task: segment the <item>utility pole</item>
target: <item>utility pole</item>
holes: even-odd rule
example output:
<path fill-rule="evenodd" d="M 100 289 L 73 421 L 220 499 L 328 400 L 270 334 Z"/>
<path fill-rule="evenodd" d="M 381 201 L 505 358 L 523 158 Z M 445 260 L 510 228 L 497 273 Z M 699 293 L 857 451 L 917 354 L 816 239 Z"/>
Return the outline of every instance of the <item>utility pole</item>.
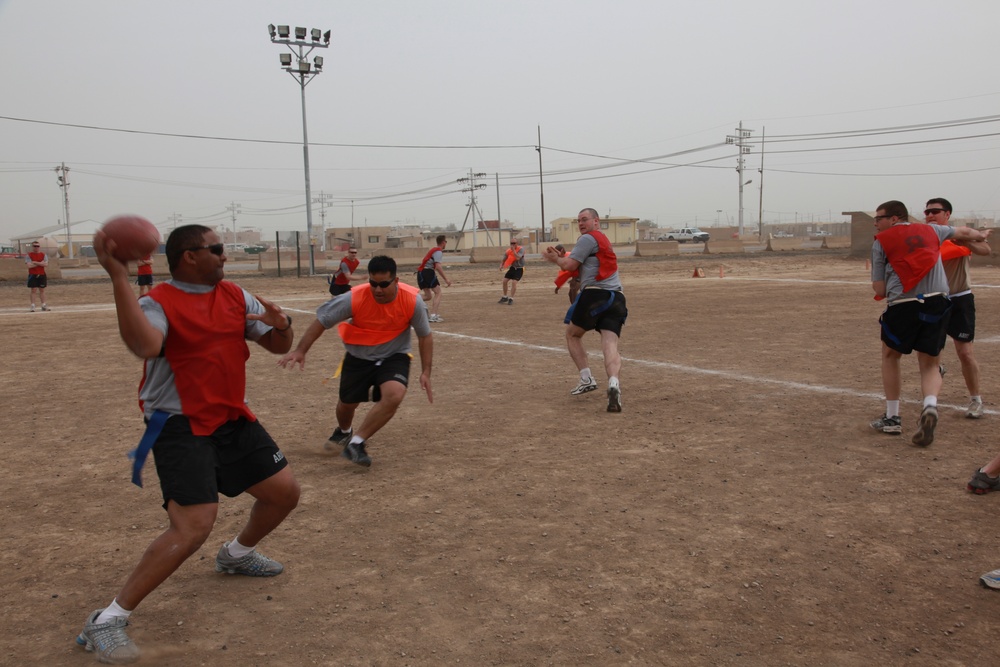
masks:
<path fill-rule="evenodd" d="M 326 250 L 325 245 L 325 209 L 331 205 L 332 195 L 325 194 L 322 190 L 321 192 L 313 201 L 320 206 L 321 227 L 322 233 L 320 246 L 323 253 Z"/>
<path fill-rule="evenodd" d="M 68 251 L 68 256 L 71 260 L 74 256 L 74 253 L 70 229 L 69 206 L 68 191 L 69 185 L 68 175 L 70 168 L 66 167 L 64 163 L 54 169 L 58 173 L 57 181 L 63 192 L 66 235 L 66 240 Z"/>
<path fill-rule="evenodd" d="M 540 125 L 537 126 L 538 138 L 538 144 L 536 148 L 539 156 L 539 172 L 540 194 L 541 226 L 541 230 L 542 242 L 547 241 L 545 230 L 544 196 L 542 159 L 542 150 L 540 135 Z"/>
<path fill-rule="evenodd" d="M 231 205 L 227 207 L 227 210 L 231 212 L 231 217 L 233 233 L 233 252 L 236 252 L 237 234 L 237 230 L 236 225 L 237 219 L 236 217 L 237 213 L 241 213 L 241 204 L 231 202 Z"/>
<path fill-rule="evenodd" d="M 183 215 L 175 212 L 167 218 L 172 221 L 172 229 L 176 229 L 179 222 L 181 222 Z"/>
<path fill-rule="evenodd" d="M 759 171 L 759 211 L 758 218 L 759 222 L 758 237 L 759 242 L 763 240 L 762 212 L 763 192 L 763 181 L 764 147 L 764 143 L 765 129 L 762 125 L 761 144 L 761 159 Z"/>
<path fill-rule="evenodd" d="M 457 179 L 458 183 L 469 184 L 460 191 L 470 193 L 470 198 L 465 219 L 461 231 L 463 234 L 471 212 L 476 212 L 479 216 L 479 220 L 482 221 L 482 214 L 478 207 L 475 196 L 475 191 L 486 187 L 485 183 L 476 183 L 476 179 L 480 178 L 484 178 L 488 175 L 483 172 L 473 173 L 470 167 L 469 177 Z M 477 236 L 476 218 L 473 214 L 474 229 L 473 234 L 473 247 L 476 248 Z M 491 240 L 488 229 L 487 231 L 487 241 Z"/>
<path fill-rule="evenodd" d="M 738 149 L 737 168 L 739 183 L 739 203 L 738 232 L 741 237 L 744 232 L 743 201 L 743 193 L 744 187 L 747 183 L 743 180 L 743 173 L 745 166 L 744 154 L 750 153 L 749 139 L 754 131 L 748 129 L 744 131 L 742 121 L 736 129 L 737 135 L 728 135 L 726 138 L 726 143 L 736 145 Z"/>

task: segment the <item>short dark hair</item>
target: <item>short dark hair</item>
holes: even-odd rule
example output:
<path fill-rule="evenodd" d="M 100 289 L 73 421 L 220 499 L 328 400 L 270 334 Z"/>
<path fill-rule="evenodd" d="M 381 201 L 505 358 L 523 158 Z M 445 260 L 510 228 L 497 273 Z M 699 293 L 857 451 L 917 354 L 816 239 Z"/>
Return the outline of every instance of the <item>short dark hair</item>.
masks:
<path fill-rule="evenodd" d="M 932 205 L 936 205 L 942 208 L 950 214 L 954 211 L 951 204 L 947 199 L 941 198 L 933 198 L 928 200 L 925 207 L 931 207 Z"/>
<path fill-rule="evenodd" d="M 596 209 L 592 208 L 585 208 L 581 209 L 580 213 L 588 213 L 594 218 L 599 220 L 600 216 Z"/>
<path fill-rule="evenodd" d="M 445 234 L 441 234 L 436 237 L 436 243 L 439 245 L 443 243 L 447 240 L 447 236 Z"/>
<path fill-rule="evenodd" d="M 909 215 L 906 206 L 901 202 L 897 200 L 890 200 L 878 206 L 876 210 L 882 210 L 890 217 L 895 216 L 905 221 L 909 219 Z"/>
<path fill-rule="evenodd" d="M 172 273 L 177 268 L 184 252 L 203 243 L 205 234 L 213 230 L 203 225 L 190 224 L 175 228 L 169 235 L 166 243 L 165 252 L 169 269 Z"/>
<path fill-rule="evenodd" d="M 395 260 L 391 257 L 383 255 L 377 255 L 368 260 L 367 271 L 370 275 L 384 273 L 389 273 L 391 278 L 396 278 L 397 266 Z"/>

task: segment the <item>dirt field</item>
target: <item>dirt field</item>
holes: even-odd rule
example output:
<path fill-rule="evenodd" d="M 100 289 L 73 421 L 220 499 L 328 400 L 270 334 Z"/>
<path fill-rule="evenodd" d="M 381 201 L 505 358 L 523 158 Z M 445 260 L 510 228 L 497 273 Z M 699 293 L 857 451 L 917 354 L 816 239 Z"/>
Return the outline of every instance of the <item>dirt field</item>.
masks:
<path fill-rule="evenodd" d="M 882 412 L 877 315 L 864 263 L 833 253 L 623 261 L 630 316 L 623 335 L 623 414 L 606 413 L 603 363 L 591 356 L 601 391 L 570 397 L 578 376 L 565 350 L 561 320 L 567 297 L 552 294 L 553 267 L 532 263 L 513 307 L 497 305 L 501 273 L 491 267 L 453 266 L 434 338 L 433 405 L 415 384 L 397 416 L 368 445 L 375 464 L 366 470 L 322 450 L 332 428 L 337 381 L 324 384 L 343 352 L 332 332 L 315 345 L 304 372 L 277 369 L 274 357 L 252 344 L 248 391 L 251 407 L 282 446 L 303 489 L 300 507 L 260 547 L 287 567 L 283 575 L 267 580 L 216 575 L 212 561 L 222 541 L 233 538 L 250 510 L 248 498 L 222 500 L 217 528 L 205 546 L 136 610 L 130 631 L 149 665 L 422 665 L 979 665 L 992 663 L 1000 594 L 977 586 L 977 576 L 1000 565 L 995 523 L 1000 494 L 978 497 L 964 491 L 965 480 L 1000 448 L 995 426 L 1000 420 L 1000 269 L 975 271 L 986 419 L 964 420 L 965 388 L 950 345 L 937 441 L 925 450 L 908 444 L 919 411 L 916 360 L 904 360 L 904 438 L 876 434 L 866 424 Z M 94 660 L 73 643 L 88 613 L 108 603 L 146 546 L 166 525 L 154 469 L 147 464 L 145 490 L 131 485 L 127 454 L 144 428 L 135 401 L 141 366 L 118 339 L 109 283 L 61 281 L 48 289 L 49 313 L 27 313 L 28 291 L 23 284 L 0 286 L 0 329 L 4 463 L 0 665 L 85 665 Z M 229 277 L 292 311 L 300 334 L 325 296 L 322 279 Z M 707 277 L 689 277 L 697 263 Z"/>

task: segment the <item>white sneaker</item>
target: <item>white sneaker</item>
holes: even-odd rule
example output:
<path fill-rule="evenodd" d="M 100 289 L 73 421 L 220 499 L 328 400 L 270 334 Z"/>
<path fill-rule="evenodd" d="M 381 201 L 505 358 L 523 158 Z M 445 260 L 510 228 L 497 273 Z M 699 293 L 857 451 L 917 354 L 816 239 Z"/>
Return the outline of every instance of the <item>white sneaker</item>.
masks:
<path fill-rule="evenodd" d="M 50 310 L 48 306 L 47 305 L 43 303 L 41 307 L 42 311 L 48 311 Z"/>
<path fill-rule="evenodd" d="M 34 304 L 32 304 L 30 308 L 30 312 L 36 312 L 36 309 Z"/>
<path fill-rule="evenodd" d="M 592 377 L 585 380 L 581 379 L 578 385 L 571 391 L 571 395 L 578 395 L 596 390 L 598 386 L 596 380 Z"/>
<path fill-rule="evenodd" d="M 429 318 L 429 322 L 439 323 L 444 322 L 444 320 L 441 316 L 437 315 L 430 315 Z"/>
<path fill-rule="evenodd" d="M 972 400 L 967 409 L 966 416 L 967 418 L 978 419 L 982 417 L 984 413 L 983 402 Z"/>

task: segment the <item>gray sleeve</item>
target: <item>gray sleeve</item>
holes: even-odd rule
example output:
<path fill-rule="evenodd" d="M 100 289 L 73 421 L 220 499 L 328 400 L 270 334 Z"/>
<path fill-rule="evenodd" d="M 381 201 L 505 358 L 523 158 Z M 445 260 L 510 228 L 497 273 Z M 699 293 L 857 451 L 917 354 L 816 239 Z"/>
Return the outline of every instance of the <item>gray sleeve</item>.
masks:
<path fill-rule="evenodd" d="M 255 341 L 259 340 L 262 336 L 273 328 L 258 320 L 253 320 L 247 319 L 245 326 L 245 338 L 249 340 Z M 246 308 L 246 314 L 262 314 L 266 311 L 260 302 L 248 292 L 244 289 L 243 291 Z"/>
<path fill-rule="evenodd" d="M 596 252 L 597 248 L 597 242 L 590 234 L 585 234 L 580 236 L 569 255 L 569 257 L 583 264 L 585 260 Z"/>
<path fill-rule="evenodd" d="M 138 302 L 144 314 L 153 327 L 160 331 L 165 338 L 168 332 L 168 322 L 164 311 L 161 305 L 153 299 L 147 296 L 143 296 Z"/>
<path fill-rule="evenodd" d="M 328 329 L 339 323 L 348 319 L 352 316 L 352 293 L 349 291 L 331 299 L 320 306 L 316 312 L 316 319 L 327 329 Z"/>

